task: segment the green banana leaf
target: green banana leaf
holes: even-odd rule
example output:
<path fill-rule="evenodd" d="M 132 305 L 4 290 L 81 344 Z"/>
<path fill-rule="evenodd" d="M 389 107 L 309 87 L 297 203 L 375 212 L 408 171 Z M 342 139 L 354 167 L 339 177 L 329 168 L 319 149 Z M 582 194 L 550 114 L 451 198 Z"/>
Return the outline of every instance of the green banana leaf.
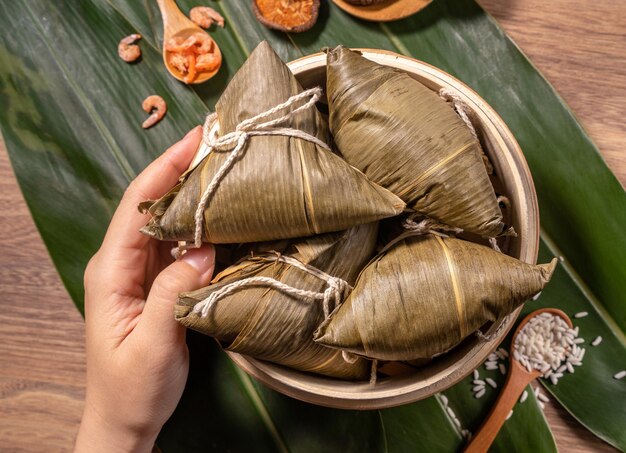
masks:
<path fill-rule="evenodd" d="M 509 124 L 525 151 L 538 188 L 545 237 L 550 238 L 552 252 L 564 256 L 567 264 L 557 289 L 546 291 L 539 302 L 546 305 L 583 308 L 593 314 L 585 320 L 606 338 L 591 369 L 612 370 L 625 347 L 622 330 L 626 324 L 626 309 L 623 304 L 624 269 L 619 266 L 626 254 L 618 228 L 626 215 L 623 190 L 603 163 L 596 149 L 548 84 L 473 0 L 438 1 L 414 17 L 386 26 L 362 23 L 323 2 L 319 24 L 306 34 L 289 36 L 265 30 L 252 16 L 247 2 L 208 2 L 224 13 L 228 26 L 214 35 L 226 58 L 218 77 L 191 92 L 166 74 L 157 49 L 162 32 L 156 3 L 93 0 L 57 5 L 38 1 L 0 5 L 0 21 L 3 31 L 0 52 L 0 92 L 2 129 L 18 179 L 39 229 L 73 299 L 82 310 L 82 273 L 87 260 L 97 247 L 124 187 L 150 160 L 193 125 L 200 121 L 252 47 L 267 38 L 286 61 L 340 42 L 350 46 L 387 48 L 423 59 L 461 78 L 492 104 Z M 437 398 L 399 408 L 372 412 L 333 411 L 294 401 L 253 383 L 203 337 L 191 335 L 192 371 L 188 387 L 178 410 L 163 431 L 160 441 L 167 451 L 221 450 L 330 450 L 403 451 L 422 446 L 427 451 L 451 451 L 462 445 L 461 435 Z M 624 450 L 619 382 L 611 382 L 604 399 L 583 398 L 571 390 L 582 374 L 578 372 L 562 380 L 573 384 L 554 390 L 560 402 L 599 436 Z M 507 422 L 492 450 L 555 451 L 554 442 L 536 405 L 531 399 Z M 475 429 L 494 398 L 473 399 L 467 381 L 446 392 L 450 403 L 465 428 Z M 144 113 L 137 107 L 145 96 L 157 92 L 165 97 L 169 108 L 167 120 L 147 132 L 139 129 Z M 117 58 L 115 50 L 120 37 L 137 30 L 144 35 L 142 63 L 128 66 Z M 584 375 L 586 387 L 607 384 L 602 374 L 590 371 Z M 571 307 L 562 294 L 573 294 Z M 179 2 L 185 12 L 193 3 Z M 575 178 L 577 187 L 564 189 Z"/>

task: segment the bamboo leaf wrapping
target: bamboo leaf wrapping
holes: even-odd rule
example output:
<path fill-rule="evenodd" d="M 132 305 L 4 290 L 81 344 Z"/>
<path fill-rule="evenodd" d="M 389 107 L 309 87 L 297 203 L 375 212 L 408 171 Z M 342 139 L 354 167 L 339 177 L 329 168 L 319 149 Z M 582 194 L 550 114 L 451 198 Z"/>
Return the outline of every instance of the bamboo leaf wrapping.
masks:
<path fill-rule="evenodd" d="M 342 357 L 341 351 L 324 347 L 313 342 L 313 333 L 324 318 L 321 302 L 300 299 L 277 290 L 261 286 L 251 286 L 221 299 L 205 318 L 192 312 L 193 307 L 215 291 L 230 283 L 254 276 L 270 277 L 295 288 L 322 293 L 326 288 L 326 282 L 290 264 L 276 260 L 276 254 L 262 253 L 257 256 L 252 256 L 228 268 L 217 276 L 209 287 L 181 295 L 175 310 L 176 319 L 186 326 L 217 339 L 225 349 L 288 366 L 297 369 L 345 379 L 366 379 L 370 373 L 367 360 L 359 359 L 354 363 L 347 363 Z M 353 284 L 359 271 L 367 262 L 374 252 L 378 227 L 376 222 L 355 227 L 345 232 L 305 239 L 295 244 L 288 255 L 303 263 Z"/>
<path fill-rule="evenodd" d="M 353 291 L 345 303 L 335 310 L 315 334 L 315 341 L 326 346 L 341 348 L 357 354 L 382 360 L 408 360 L 433 357 L 455 346 L 487 321 L 493 321 L 506 315 L 523 302 L 541 291 L 550 279 L 558 260 L 542 265 L 530 265 L 481 245 L 454 238 L 427 235 L 406 237 L 380 253 L 362 272 Z"/>
<path fill-rule="evenodd" d="M 405 201 L 408 207 L 443 223 L 487 237 L 514 234 L 504 225 L 494 191 L 484 166 L 480 144 L 453 109 L 435 93 L 402 71 L 377 64 L 340 45 L 327 54 L 327 91 L 330 114 L 330 127 L 339 150 L 348 163 L 363 171 L 371 180 L 385 187 Z"/>
<path fill-rule="evenodd" d="M 344 229 L 398 214 L 404 209 L 404 203 L 389 191 L 369 181 L 362 173 L 345 163 L 342 159 L 311 142 L 298 138 L 282 136 L 256 136 L 250 138 L 243 155 L 223 179 L 204 210 L 204 240 L 215 243 L 231 243 L 261 241 L 305 236 Z M 284 102 L 290 97 L 303 91 L 294 76 L 266 42 L 261 42 L 236 74 L 216 105 L 221 135 L 231 132 L 244 120 L 266 111 Z M 179 188 L 175 188 L 176 196 L 167 196 L 149 209 L 155 215 L 143 232 L 163 240 L 192 240 L 195 229 L 194 214 L 202 194 L 228 156 L 228 152 L 212 151 Z M 323 140 L 327 140 L 327 126 L 315 108 L 299 112 L 286 121 L 283 126 L 301 130 Z"/>

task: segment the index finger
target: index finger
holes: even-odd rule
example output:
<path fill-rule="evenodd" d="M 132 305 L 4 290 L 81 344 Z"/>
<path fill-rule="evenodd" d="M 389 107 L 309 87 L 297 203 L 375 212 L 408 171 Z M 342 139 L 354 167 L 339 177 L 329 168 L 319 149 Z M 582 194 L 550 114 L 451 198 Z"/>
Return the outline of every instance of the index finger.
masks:
<path fill-rule="evenodd" d="M 179 178 L 188 168 L 199 145 L 202 135 L 202 128 L 198 126 L 186 134 L 183 139 L 173 145 L 164 153 L 154 161 L 139 175 L 131 183 L 127 189 L 112 219 L 106 234 L 103 244 L 114 241 L 117 247 L 125 249 L 140 249 L 151 239 L 142 234 L 138 230 L 147 223 L 148 216 L 139 213 L 137 209 L 138 204 L 143 201 L 157 199 L 161 197 L 177 183 Z"/>

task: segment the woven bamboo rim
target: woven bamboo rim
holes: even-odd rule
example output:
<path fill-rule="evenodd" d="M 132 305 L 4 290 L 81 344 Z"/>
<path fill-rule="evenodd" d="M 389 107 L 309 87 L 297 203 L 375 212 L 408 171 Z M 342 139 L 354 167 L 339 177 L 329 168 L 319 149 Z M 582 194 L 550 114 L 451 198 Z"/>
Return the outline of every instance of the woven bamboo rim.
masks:
<path fill-rule="evenodd" d="M 242 369 L 268 387 L 295 398 L 311 403 L 335 408 L 365 410 L 386 408 L 405 404 L 427 398 L 454 385 L 480 366 L 508 333 L 520 312 L 521 306 L 513 314 L 492 340 L 485 342 L 474 336 L 455 349 L 409 375 L 383 378 L 374 387 L 365 382 L 349 382 L 304 373 L 230 352 L 229 356 Z M 456 91 L 474 113 L 475 124 L 480 135 L 483 146 L 493 165 L 504 192 L 510 200 L 512 207 L 510 220 L 518 233 L 518 238 L 510 238 L 504 249 L 508 254 L 528 263 L 536 263 L 539 245 L 539 214 L 537 198 L 532 177 L 522 152 L 513 135 L 504 122 L 490 106 L 470 88 L 456 78 L 426 63 L 385 50 L 360 49 L 365 57 L 381 64 L 401 69 L 435 91 L 444 88 Z M 307 88 L 319 85 L 324 86 L 326 57 L 322 52 L 291 61 L 288 65 L 303 86 Z M 484 333 L 493 334 L 497 326 L 491 325 Z"/>

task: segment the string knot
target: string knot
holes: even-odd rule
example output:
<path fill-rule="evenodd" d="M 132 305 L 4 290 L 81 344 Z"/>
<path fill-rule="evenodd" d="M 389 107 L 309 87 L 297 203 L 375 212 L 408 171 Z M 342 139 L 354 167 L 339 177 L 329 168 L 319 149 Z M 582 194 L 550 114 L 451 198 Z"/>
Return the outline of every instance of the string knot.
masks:
<path fill-rule="evenodd" d="M 336 277 L 330 277 L 327 281 L 327 287 L 324 293 L 323 306 L 323 310 L 325 318 L 328 317 L 333 309 L 340 305 L 350 288 L 347 282 Z M 332 310 L 331 308 L 331 301 L 332 303 Z"/>
<path fill-rule="evenodd" d="M 206 146 L 206 154 L 214 151 L 229 152 L 230 154 L 216 173 L 210 183 L 204 191 L 198 203 L 194 217 L 195 225 L 194 240 L 192 244 L 182 244 L 171 251 L 175 258 L 181 257 L 183 251 L 190 248 L 199 248 L 202 244 L 202 233 L 204 218 L 204 210 L 223 178 L 242 154 L 250 137 L 255 136 L 284 136 L 297 138 L 314 143 L 324 149 L 330 151 L 330 147 L 322 140 L 304 131 L 288 127 L 281 127 L 280 125 L 300 112 L 312 108 L 322 95 L 322 90 L 319 86 L 304 91 L 289 98 L 284 102 L 272 108 L 253 117 L 244 120 L 236 126 L 234 131 L 218 136 L 219 127 L 215 127 L 219 121 L 215 112 L 208 115 L 203 126 L 203 141 Z M 274 119 L 267 119 L 291 108 L 294 104 L 306 101 L 301 105 Z"/>
<path fill-rule="evenodd" d="M 227 284 L 213 292 L 206 298 L 195 305 L 192 311 L 202 317 L 206 317 L 218 301 L 233 293 L 246 288 L 257 286 L 268 287 L 298 298 L 311 301 L 322 301 L 324 316 L 328 317 L 331 311 L 331 302 L 333 309 L 341 304 L 352 288 L 347 282 L 337 277 L 331 276 L 315 268 L 308 266 L 289 256 L 274 256 L 271 261 L 281 261 L 296 267 L 326 282 L 326 289 L 322 292 L 310 291 L 296 288 L 270 277 L 260 276 L 251 277 Z"/>
<path fill-rule="evenodd" d="M 461 228 L 454 227 L 440 223 L 428 217 L 418 218 L 418 221 L 412 218 L 407 218 L 402 221 L 402 227 L 406 230 L 419 235 L 428 234 L 432 234 L 444 237 L 448 237 L 448 233 L 459 234 L 463 232 Z"/>

